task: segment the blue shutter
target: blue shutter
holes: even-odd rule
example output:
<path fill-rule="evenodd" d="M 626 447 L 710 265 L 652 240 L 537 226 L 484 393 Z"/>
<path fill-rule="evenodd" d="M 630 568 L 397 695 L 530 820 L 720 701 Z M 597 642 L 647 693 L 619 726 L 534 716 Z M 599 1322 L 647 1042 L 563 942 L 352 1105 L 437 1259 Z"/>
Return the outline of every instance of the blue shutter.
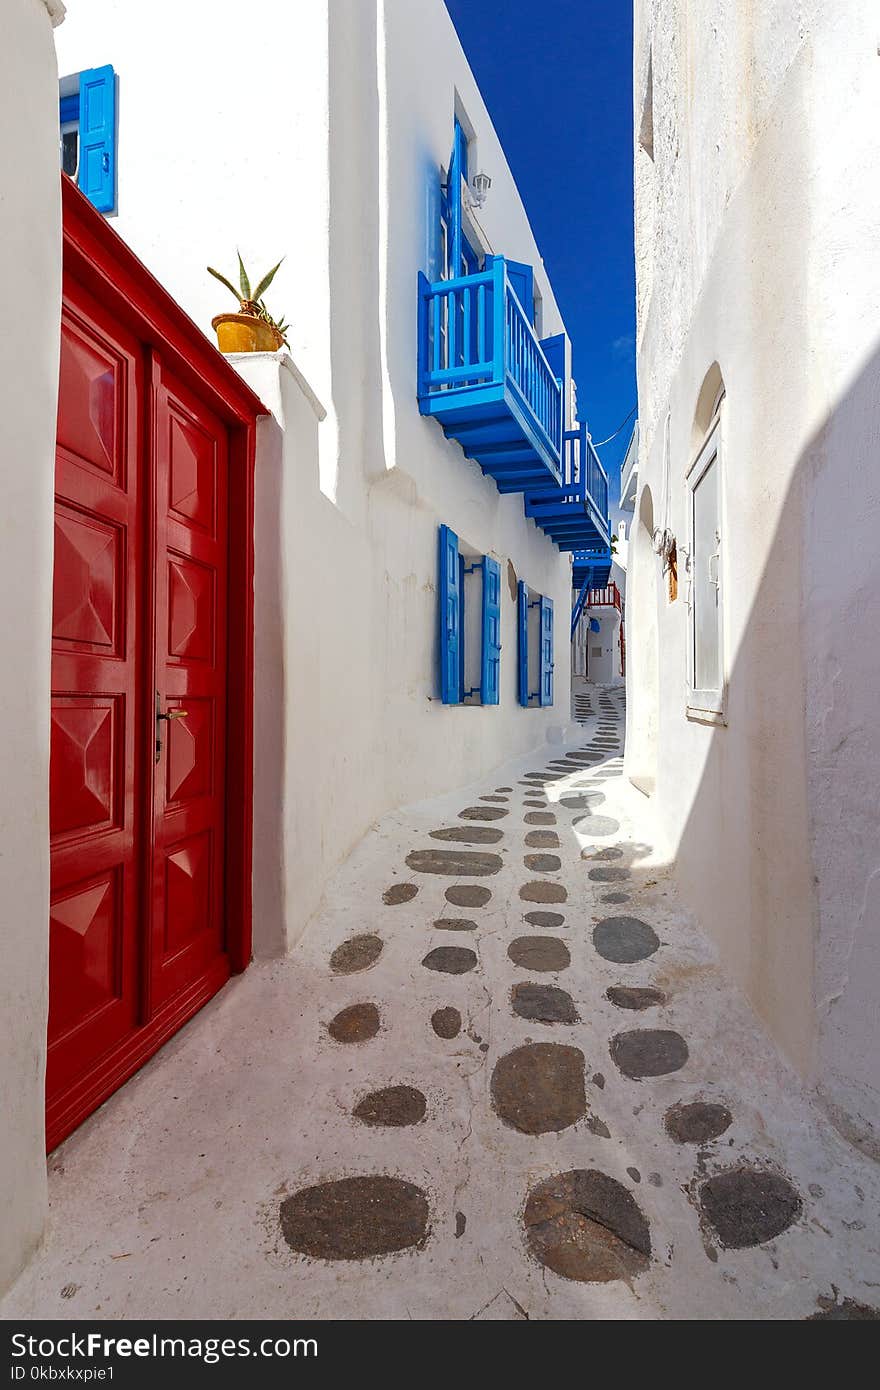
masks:
<path fill-rule="evenodd" d="M 549 706 L 553 704 L 554 697 L 553 682 L 553 600 L 542 595 L 540 602 L 540 672 L 539 701 L 541 706 Z"/>
<path fill-rule="evenodd" d="M 558 379 L 564 381 L 569 374 L 566 370 L 566 336 L 564 332 L 541 339 L 541 347 L 553 374 Z"/>
<path fill-rule="evenodd" d="M 528 637 L 528 594 L 524 581 L 520 580 L 518 584 L 518 606 L 517 615 L 518 637 L 518 698 L 521 705 L 527 707 L 529 702 Z"/>
<path fill-rule="evenodd" d="M 590 618 L 589 623 L 590 631 L 593 633 L 600 633 L 600 623 L 598 619 L 594 618 Z"/>
<path fill-rule="evenodd" d="M 59 115 L 61 124 L 79 121 L 80 100 L 78 90 L 76 93 L 60 97 L 59 102 Z"/>
<path fill-rule="evenodd" d="M 445 525 L 439 527 L 439 638 L 441 677 L 441 696 L 444 704 L 456 704 L 461 702 L 460 638 L 461 628 L 461 589 L 458 542 L 458 535 Z"/>
<path fill-rule="evenodd" d="M 462 162 L 462 129 L 456 120 L 454 131 L 454 138 L 447 180 L 447 191 L 449 246 L 449 277 L 458 277 L 461 272 L 462 240 L 462 217 L 461 194 Z"/>
<path fill-rule="evenodd" d="M 468 149 L 468 140 L 460 123 L 456 118 L 455 123 L 456 136 L 458 141 L 460 154 L 460 167 L 461 175 L 464 180 L 465 184 L 469 184 Z"/>
<path fill-rule="evenodd" d="M 530 265 L 509 260 L 506 261 L 508 279 L 530 323 L 534 326 L 534 282 L 533 269 Z"/>
<path fill-rule="evenodd" d="M 81 71 L 79 104 L 80 144 L 78 184 L 82 191 L 101 213 L 114 211 L 116 200 L 116 81 L 112 65 Z"/>
<path fill-rule="evenodd" d="M 483 556 L 482 635 L 481 700 L 483 704 L 497 705 L 499 701 L 499 682 L 501 639 L 500 563 L 489 556 Z"/>

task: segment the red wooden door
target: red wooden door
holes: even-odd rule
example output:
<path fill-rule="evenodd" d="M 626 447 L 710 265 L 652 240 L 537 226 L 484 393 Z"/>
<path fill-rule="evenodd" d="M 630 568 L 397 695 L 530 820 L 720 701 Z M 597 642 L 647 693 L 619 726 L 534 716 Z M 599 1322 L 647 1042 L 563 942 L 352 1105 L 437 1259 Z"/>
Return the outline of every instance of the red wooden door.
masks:
<path fill-rule="evenodd" d="M 101 1102 L 215 991 L 229 975 L 228 928 L 224 889 L 226 825 L 228 486 L 229 448 L 227 426 L 76 281 L 65 280 L 57 444 L 50 812 L 52 869 L 47 1127 L 50 1148 Z"/>
<path fill-rule="evenodd" d="M 155 519 L 155 678 L 157 714 L 153 837 L 151 970 L 148 984 L 152 1008 L 159 1008 L 182 990 L 200 982 L 207 971 L 225 967 L 223 886 L 225 811 L 227 546 L 227 452 L 225 427 L 156 361 L 153 370 L 154 457 L 157 505 Z"/>
<path fill-rule="evenodd" d="M 88 294 L 67 284 L 62 322 L 59 409 L 57 426 L 50 783 L 51 878 L 49 1011 L 47 1089 L 51 1104 L 84 1085 L 92 1063 L 132 1034 L 138 1023 L 138 927 L 141 882 L 137 846 L 143 783 L 138 725 L 143 721 L 143 672 L 139 638 L 142 560 L 140 539 L 142 468 L 138 408 L 144 384 L 140 347 Z"/>

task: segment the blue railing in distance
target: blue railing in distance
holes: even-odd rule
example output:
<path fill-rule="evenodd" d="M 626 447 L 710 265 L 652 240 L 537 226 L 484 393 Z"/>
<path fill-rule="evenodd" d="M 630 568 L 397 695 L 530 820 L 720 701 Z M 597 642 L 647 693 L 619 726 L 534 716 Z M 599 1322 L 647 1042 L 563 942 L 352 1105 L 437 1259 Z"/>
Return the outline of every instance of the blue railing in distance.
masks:
<path fill-rule="evenodd" d="M 570 640 L 573 640 L 579 619 L 583 611 L 588 593 L 589 594 L 591 574 L 588 572 L 581 586 L 572 611 L 570 629 Z"/>
<path fill-rule="evenodd" d="M 563 438 L 562 481 L 561 491 L 565 500 L 582 502 L 585 497 L 585 474 L 581 461 L 584 455 L 586 432 L 585 425 L 581 424 L 574 429 L 565 431 Z"/>
<path fill-rule="evenodd" d="M 575 429 L 564 432 L 562 492 L 566 500 L 584 502 L 589 499 L 604 519 L 608 517 L 608 479 L 603 466 L 588 435 L 585 423 L 580 423 Z"/>
<path fill-rule="evenodd" d="M 585 450 L 586 490 L 600 514 L 604 517 L 608 518 L 608 477 L 592 443 L 585 435 Z"/>

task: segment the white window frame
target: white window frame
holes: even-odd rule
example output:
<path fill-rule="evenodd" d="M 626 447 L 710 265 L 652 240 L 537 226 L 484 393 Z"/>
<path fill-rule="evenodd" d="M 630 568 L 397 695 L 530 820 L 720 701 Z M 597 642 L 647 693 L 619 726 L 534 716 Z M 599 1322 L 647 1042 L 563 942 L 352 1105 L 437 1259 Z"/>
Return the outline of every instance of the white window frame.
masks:
<path fill-rule="evenodd" d="M 727 683 L 725 652 L 725 620 L 724 607 L 725 585 L 724 562 L 724 477 L 720 407 L 723 396 L 717 402 L 713 418 L 702 446 L 687 471 L 689 554 L 688 619 L 687 716 L 695 719 L 720 724 L 726 724 L 725 698 Z M 713 462 L 717 470 L 718 507 L 717 546 L 717 577 L 715 581 L 718 592 L 718 662 L 719 684 L 717 689 L 696 689 L 696 663 L 695 578 L 693 570 L 695 558 L 694 503 L 695 490 Z"/>
<path fill-rule="evenodd" d="M 60 123 L 60 141 L 61 165 L 63 170 L 63 136 L 75 133 L 77 137 L 76 161 L 74 169 L 70 172 L 64 170 L 75 183 L 78 179 L 81 147 L 79 118 Z"/>

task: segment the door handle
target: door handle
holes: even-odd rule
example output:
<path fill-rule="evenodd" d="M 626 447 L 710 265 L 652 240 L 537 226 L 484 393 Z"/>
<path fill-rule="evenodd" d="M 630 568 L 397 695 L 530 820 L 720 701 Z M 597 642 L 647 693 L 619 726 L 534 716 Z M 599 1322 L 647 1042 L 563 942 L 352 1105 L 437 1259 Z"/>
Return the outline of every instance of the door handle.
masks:
<path fill-rule="evenodd" d="M 187 717 L 189 711 L 181 709 L 165 711 L 161 711 L 161 694 L 156 690 L 155 709 L 156 727 L 155 750 L 155 762 L 159 763 L 162 752 L 162 721 L 166 722 Z"/>

